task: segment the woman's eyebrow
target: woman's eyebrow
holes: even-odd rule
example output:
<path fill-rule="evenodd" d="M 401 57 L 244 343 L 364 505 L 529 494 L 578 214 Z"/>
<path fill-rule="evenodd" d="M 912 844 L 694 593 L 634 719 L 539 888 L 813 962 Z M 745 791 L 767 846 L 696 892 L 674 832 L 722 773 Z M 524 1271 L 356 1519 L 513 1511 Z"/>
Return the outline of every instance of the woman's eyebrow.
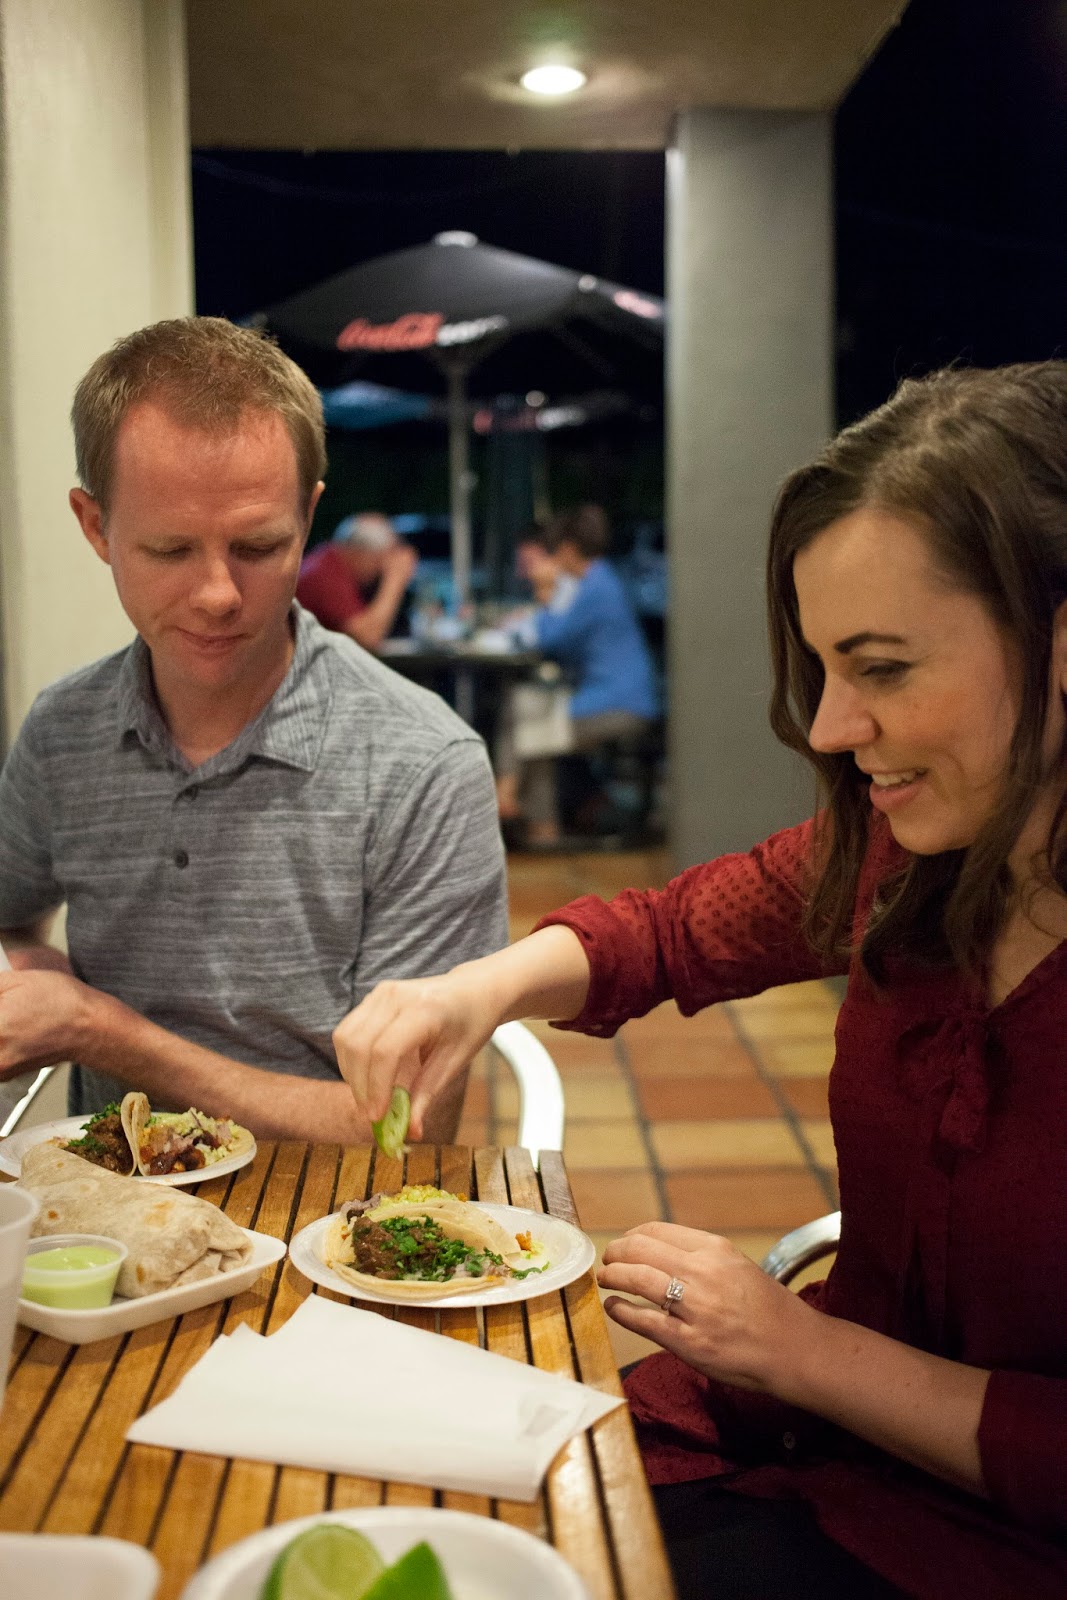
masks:
<path fill-rule="evenodd" d="M 845 656 L 858 647 L 870 644 L 890 644 L 904 646 L 907 641 L 901 636 L 888 633 L 881 633 L 870 631 L 862 631 L 837 642 L 834 646 L 834 651 Z"/>

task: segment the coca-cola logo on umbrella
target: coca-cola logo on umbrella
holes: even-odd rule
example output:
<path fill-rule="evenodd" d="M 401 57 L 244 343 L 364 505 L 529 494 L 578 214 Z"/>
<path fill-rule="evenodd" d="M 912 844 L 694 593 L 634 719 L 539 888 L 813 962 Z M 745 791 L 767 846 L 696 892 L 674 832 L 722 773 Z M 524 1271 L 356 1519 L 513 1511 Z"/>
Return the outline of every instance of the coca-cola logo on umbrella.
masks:
<path fill-rule="evenodd" d="M 362 317 L 354 319 L 343 328 L 336 340 L 338 349 L 345 351 L 363 350 L 393 352 L 426 349 L 435 345 L 450 346 L 473 342 L 504 330 L 508 325 L 508 319 L 501 314 L 447 324 L 442 313 L 411 312 L 402 315 L 390 323 L 375 324 Z"/>

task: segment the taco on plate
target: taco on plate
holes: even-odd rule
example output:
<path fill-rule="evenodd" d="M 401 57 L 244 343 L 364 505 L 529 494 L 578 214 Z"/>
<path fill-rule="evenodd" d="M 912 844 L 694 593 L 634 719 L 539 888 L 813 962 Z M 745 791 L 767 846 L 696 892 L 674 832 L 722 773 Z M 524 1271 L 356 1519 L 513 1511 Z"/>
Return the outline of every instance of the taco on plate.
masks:
<path fill-rule="evenodd" d="M 254 1142 L 251 1132 L 227 1119 L 216 1119 L 194 1108 L 181 1112 L 152 1112 L 148 1097 L 140 1092 L 131 1092 L 124 1097 L 121 1106 L 121 1118 L 138 1172 L 145 1176 L 156 1176 L 202 1169 L 250 1149 Z"/>
<path fill-rule="evenodd" d="M 136 1168 L 132 1147 L 127 1136 L 119 1105 L 113 1102 L 87 1119 L 79 1136 L 62 1144 L 64 1150 L 114 1174 L 125 1177 L 133 1176 Z"/>
<path fill-rule="evenodd" d="M 347 1281 L 374 1294 L 387 1285 L 391 1295 L 409 1299 L 421 1299 L 482 1289 L 545 1270 L 549 1263 L 527 1233 L 513 1234 L 479 1207 L 446 1192 L 421 1186 L 390 1196 L 376 1196 L 367 1202 L 351 1202 L 332 1218 L 323 1238 L 322 1253 L 325 1263 Z"/>

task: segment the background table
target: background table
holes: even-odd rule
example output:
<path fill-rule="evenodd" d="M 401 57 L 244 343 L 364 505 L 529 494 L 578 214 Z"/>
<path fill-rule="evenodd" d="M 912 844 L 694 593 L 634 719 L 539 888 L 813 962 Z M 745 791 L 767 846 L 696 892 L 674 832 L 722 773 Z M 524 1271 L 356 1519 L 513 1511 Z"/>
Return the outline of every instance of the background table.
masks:
<path fill-rule="evenodd" d="M 459 715 L 492 745 L 501 694 L 509 681 L 532 677 L 547 659 L 540 651 L 532 650 L 483 651 L 461 644 L 450 646 L 415 643 L 405 640 L 385 640 L 379 650 L 380 658 L 394 670 L 431 688 L 451 703 Z"/>
<path fill-rule="evenodd" d="M 272 1523 L 325 1510 L 374 1505 L 439 1505 L 495 1517 L 550 1540 L 582 1575 L 594 1600 L 669 1600 L 674 1592 L 627 1411 L 620 1407 L 559 1452 L 539 1499 L 533 1505 L 251 1461 L 202 1456 L 124 1442 L 129 1422 L 166 1396 L 218 1335 L 243 1322 L 266 1334 L 281 1326 L 313 1287 L 287 1260 L 267 1270 L 246 1293 L 125 1335 L 79 1347 L 18 1328 L 12 1373 L 0 1423 L 0 1530 L 106 1534 L 130 1539 L 153 1549 L 165 1572 L 158 1600 L 173 1600 L 198 1566 L 233 1542 Z M 409 1182 L 429 1182 L 482 1199 L 541 1210 L 577 1222 L 561 1156 L 543 1151 L 538 1175 L 524 1150 L 416 1147 L 405 1169 L 368 1149 L 262 1143 L 253 1163 L 235 1174 L 203 1183 L 197 1192 L 218 1204 L 239 1224 L 284 1238 L 348 1200 Z M 619 1381 L 592 1273 L 560 1292 L 486 1309 L 377 1308 L 389 1316 L 618 1393 Z"/>

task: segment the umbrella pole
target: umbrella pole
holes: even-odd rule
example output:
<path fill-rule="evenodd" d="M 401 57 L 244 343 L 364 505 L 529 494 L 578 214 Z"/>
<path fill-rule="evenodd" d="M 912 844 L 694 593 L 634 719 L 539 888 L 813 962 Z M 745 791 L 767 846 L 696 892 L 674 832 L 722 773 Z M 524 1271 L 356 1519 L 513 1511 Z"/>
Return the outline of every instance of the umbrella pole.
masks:
<path fill-rule="evenodd" d="M 466 401 L 465 366 L 451 363 L 447 368 L 450 463 L 451 544 L 453 583 L 457 605 L 465 605 L 470 598 L 471 544 L 469 446 L 469 427 Z"/>

